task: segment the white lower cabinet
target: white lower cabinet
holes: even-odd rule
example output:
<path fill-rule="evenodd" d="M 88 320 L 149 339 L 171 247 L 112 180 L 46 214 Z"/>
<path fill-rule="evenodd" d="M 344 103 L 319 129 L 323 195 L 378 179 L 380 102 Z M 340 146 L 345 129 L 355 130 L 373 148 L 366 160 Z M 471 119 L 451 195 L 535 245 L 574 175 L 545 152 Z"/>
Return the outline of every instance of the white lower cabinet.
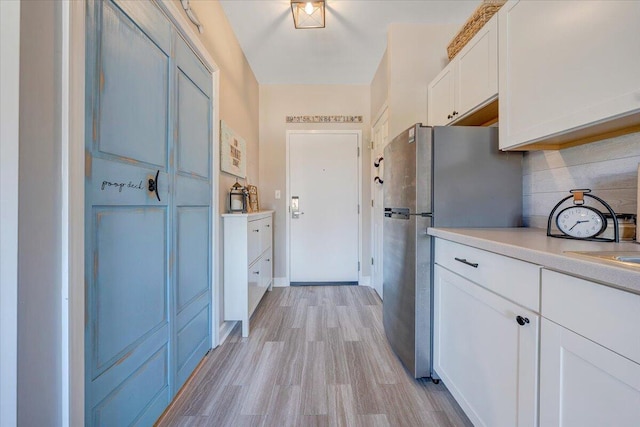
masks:
<path fill-rule="evenodd" d="M 505 427 L 537 425 L 537 399 L 539 315 L 520 306 L 437 264 L 435 270 L 434 297 L 434 369 L 475 426 Z"/>
<path fill-rule="evenodd" d="M 582 336 L 547 319 L 542 319 L 540 387 L 540 426 L 590 427 L 614 426 L 620 427 L 640 425 L 640 365 Z"/>
<path fill-rule="evenodd" d="M 223 237 L 224 321 L 242 321 L 242 336 L 247 337 L 249 333 L 249 320 L 267 290 L 271 289 L 273 280 L 272 267 L 272 236 L 273 210 L 247 214 L 223 214 Z"/>
<path fill-rule="evenodd" d="M 542 315 L 540 381 L 540 426 L 590 427 L 609 426 L 623 427 L 640 426 L 640 295 L 612 288 L 579 278 L 545 269 L 542 273 Z"/>

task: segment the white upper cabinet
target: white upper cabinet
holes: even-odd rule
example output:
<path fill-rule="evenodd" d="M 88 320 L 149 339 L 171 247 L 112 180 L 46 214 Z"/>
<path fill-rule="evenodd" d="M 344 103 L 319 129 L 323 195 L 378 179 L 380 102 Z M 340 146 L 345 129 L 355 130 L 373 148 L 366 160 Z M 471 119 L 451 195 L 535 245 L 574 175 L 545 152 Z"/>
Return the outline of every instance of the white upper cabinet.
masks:
<path fill-rule="evenodd" d="M 564 143 L 629 131 L 640 124 L 640 1 L 592 1 L 586 2 L 564 1 L 543 2 L 514 0 L 507 3 L 499 11 L 499 37 L 500 149 L 557 148 Z"/>
<path fill-rule="evenodd" d="M 448 125 L 452 120 L 455 109 L 455 105 L 454 101 L 455 97 L 454 84 L 455 79 L 454 74 L 454 68 L 450 66 L 446 66 L 436 77 L 430 84 L 428 90 L 428 119 L 429 125 L 433 126 Z"/>
<path fill-rule="evenodd" d="M 456 111 L 461 113 L 455 117 L 456 120 L 498 95 L 498 16 L 494 15 L 491 19 L 458 54 L 454 59 L 456 63 Z"/>
<path fill-rule="evenodd" d="M 487 121 L 485 117 L 475 119 L 471 122 L 465 122 L 473 113 L 497 98 L 498 90 L 498 19 L 497 14 L 479 31 L 430 84 L 428 88 L 428 115 L 429 125 L 444 125 L 461 122 L 461 124 L 481 124 Z"/>

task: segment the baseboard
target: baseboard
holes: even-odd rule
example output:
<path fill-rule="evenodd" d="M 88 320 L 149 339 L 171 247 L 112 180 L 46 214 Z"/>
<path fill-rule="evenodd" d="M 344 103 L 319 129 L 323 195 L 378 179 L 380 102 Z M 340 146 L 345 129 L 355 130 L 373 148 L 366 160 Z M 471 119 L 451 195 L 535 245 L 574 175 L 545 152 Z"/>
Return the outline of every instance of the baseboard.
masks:
<path fill-rule="evenodd" d="M 289 285 L 289 281 L 287 277 L 274 277 L 273 286 L 276 287 L 288 287 Z"/>
<path fill-rule="evenodd" d="M 371 277 L 369 276 L 361 276 L 359 281 L 359 285 L 362 286 L 367 286 L 371 287 Z"/>
<path fill-rule="evenodd" d="M 222 345 L 231 332 L 238 322 L 236 321 L 226 321 L 220 326 L 219 331 L 219 341 L 218 345 Z"/>

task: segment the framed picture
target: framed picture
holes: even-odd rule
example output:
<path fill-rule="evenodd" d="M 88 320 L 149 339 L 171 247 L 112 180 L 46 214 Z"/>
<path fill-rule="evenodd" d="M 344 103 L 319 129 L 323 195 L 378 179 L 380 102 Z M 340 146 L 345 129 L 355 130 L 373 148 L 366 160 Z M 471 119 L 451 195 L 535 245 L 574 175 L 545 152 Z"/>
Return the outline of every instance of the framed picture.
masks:
<path fill-rule="evenodd" d="M 238 135 L 221 120 L 220 125 L 220 131 L 221 151 L 220 155 L 221 167 L 221 171 L 225 172 L 243 179 L 246 178 L 246 141 Z"/>
<path fill-rule="evenodd" d="M 247 185 L 248 197 L 248 208 L 249 212 L 259 212 L 258 190 L 256 186 L 252 185 Z"/>

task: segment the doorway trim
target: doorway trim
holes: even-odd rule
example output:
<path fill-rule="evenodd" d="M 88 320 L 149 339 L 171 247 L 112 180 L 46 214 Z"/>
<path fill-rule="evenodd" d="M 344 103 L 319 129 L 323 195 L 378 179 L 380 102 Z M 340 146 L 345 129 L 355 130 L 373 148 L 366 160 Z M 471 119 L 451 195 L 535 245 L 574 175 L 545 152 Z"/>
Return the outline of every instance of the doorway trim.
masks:
<path fill-rule="evenodd" d="M 286 256 L 285 269 L 285 286 L 290 286 L 291 271 L 290 268 L 290 224 L 291 220 L 290 209 L 291 194 L 290 193 L 290 137 L 295 134 L 351 134 L 356 135 L 358 139 L 357 143 L 358 151 L 357 165 L 358 187 L 358 203 L 359 207 L 358 216 L 358 261 L 359 265 L 358 274 L 358 284 L 360 285 L 363 280 L 362 269 L 363 271 L 362 254 L 362 220 L 364 208 L 362 202 L 362 130 L 286 130 L 286 208 L 285 212 L 286 218 L 286 233 L 285 237 L 286 245 L 285 258 Z"/>
<path fill-rule="evenodd" d="M 0 82 L 0 133 L 1 137 L 0 156 L 0 192 L 2 199 L 0 210 L 0 370 L 0 426 L 17 426 L 17 369 L 18 293 L 18 242 L 19 142 L 20 20 L 20 2 L 0 2 L 0 63 L 2 78 Z"/>
<path fill-rule="evenodd" d="M 85 252 L 84 241 L 85 104 L 85 27 L 86 5 L 84 1 L 64 0 L 62 5 L 61 78 L 61 181 L 62 185 L 61 200 L 61 241 L 63 246 L 61 260 L 62 289 L 61 324 L 62 335 L 61 352 L 61 426 L 82 426 L 85 421 L 85 349 L 84 340 L 85 318 L 84 261 Z M 211 314 L 212 348 L 218 347 L 220 329 L 218 304 L 220 300 L 222 279 L 219 260 L 221 241 L 218 189 L 219 177 L 216 167 L 219 163 L 219 88 L 220 70 L 192 26 L 183 15 L 182 11 L 170 0 L 156 0 L 155 3 L 176 27 L 189 46 L 212 74 L 213 99 L 212 118 L 212 212 L 211 261 L 214 271 L 211 280 L 212 297 Z"/>

